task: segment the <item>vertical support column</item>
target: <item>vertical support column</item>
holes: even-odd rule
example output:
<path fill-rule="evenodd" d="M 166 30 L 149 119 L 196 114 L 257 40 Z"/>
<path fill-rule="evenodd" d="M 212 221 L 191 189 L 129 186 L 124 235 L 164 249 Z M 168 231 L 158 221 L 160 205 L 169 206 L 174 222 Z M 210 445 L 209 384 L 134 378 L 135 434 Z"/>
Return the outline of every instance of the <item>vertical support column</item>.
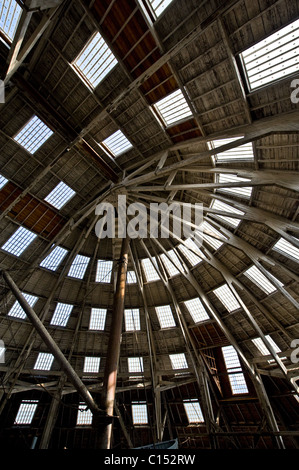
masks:
<path fill-rule="evenodd" d="M 44 427 L 43 432 L 39 446 L 39 449 L 48 449 L 53 430 L 56 421 L 60 406 L 62 393 L 66 381 L 66 377 L 67 376 L 63 375 L 58 384 L 58 389 L 52 399 L 45 426 Z"/>
<path fill-rule="evenodd" d="M 118 366 L 120 351 L 120 346 L 123 318 L 127 268 L 128 258 L 128 253 L 130 240 L 128 236 L 127 238 L 123 239 L 120 259 L 119 263 L 116 289 L 114 297 L 111 328 L 110 332 L 105 370 L 104 372 L 103 387 L 101 397 L 101 407 L 111 419 L 105 420 L 101 429 L 99 439 L 99 447 L 102 449 L 110 449 L 112 426 L 112 420 L 114 405 Z"/>

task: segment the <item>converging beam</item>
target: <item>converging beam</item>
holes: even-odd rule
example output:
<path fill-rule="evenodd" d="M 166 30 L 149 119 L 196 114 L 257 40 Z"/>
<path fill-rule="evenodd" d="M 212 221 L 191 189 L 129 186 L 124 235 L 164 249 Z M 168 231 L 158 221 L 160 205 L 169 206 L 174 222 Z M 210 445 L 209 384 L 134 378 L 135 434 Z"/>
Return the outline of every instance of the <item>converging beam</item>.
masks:
<path fill-rule="evenodd" d="M 94 415 L 100 415 L 100 410 L 87 388 L 83 383 L 60 349 L 36 314 L 32 307 L 28 303 L 11 277 L 6 271 L 2 271 L 2 275 L 31 322 L 62 368 L 70 381 L 83 399 L 88 407 Z"/>

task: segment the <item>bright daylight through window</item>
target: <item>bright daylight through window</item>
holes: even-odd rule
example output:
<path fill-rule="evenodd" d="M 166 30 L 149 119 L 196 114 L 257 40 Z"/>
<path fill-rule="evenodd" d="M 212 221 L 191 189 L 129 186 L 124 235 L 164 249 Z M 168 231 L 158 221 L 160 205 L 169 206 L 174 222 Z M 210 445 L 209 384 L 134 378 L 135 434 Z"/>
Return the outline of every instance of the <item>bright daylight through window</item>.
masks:
<path fill-rule="evenodd" d="M 33 154 L 50 138 L 53 133 L 54 132 L 45 125 L 37 116 L 34 116 L 17 134 L 14 139 L 17 143 L 26 149 L 29 153 Z"/>
<path fill-rule="evenodd" d="M 3 34 L 3 36 L 8 44 L 12 42 L 14 38 L 17 28 L 22 11 L 22 9 L 18 2 L 14 0 L 2 0 L 0 4 L 0 30 Z"/>
<path fill-rule="evenodd" d="M 273 82 L 299 71 L 299 19 L 288 25 L 244 51 L 241 55 L 250 90 L 253 90 L 257 88 Z"/>
<path fill-rule="evenodd" d="M 96 87 L 113 68 L 118 62 L 98 31 L 91 38 L 77 57 L 72 64 L 83 81 L 92 89 Z"/>

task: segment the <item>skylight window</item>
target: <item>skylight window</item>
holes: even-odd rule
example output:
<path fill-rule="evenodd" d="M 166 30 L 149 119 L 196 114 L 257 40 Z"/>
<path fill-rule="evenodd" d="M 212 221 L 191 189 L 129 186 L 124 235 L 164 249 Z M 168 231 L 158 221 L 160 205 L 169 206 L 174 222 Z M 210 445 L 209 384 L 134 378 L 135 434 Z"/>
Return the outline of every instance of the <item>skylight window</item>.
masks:
<path fill-rule="evenodd" d="M 226 367 L 228 374 L 228 376 L 233 394 L 249 393 L 248 390 L 245 379 L 237 353 L 233 346 L 226 346 L 222 347 L 222 351 Z"/>
<path fill-rule="evenodd" d="M 142 260 L 142 265 L 145 275 L 146 279 L 148 282 L 152 281 L 156 281 L 160 279 L 160 277 L 153 264 L 151 259 L 147 258 Z M 156 262 L 155 258 L 153 258 L 154 262 Z"/>
<path fill-rule="evenodd" d="M 125 309 L 124 311 L 125 325 L 125 330 L 128 331 L 135 331 L 140 330 L 140 316 L 139 309 Z"/>
<path fill-rule="evenodd" d="M 38 400 L 22 400 L 22 401 L 19 408 L 14 424 L 21 425 L 27 425 L 31 424 L 38 405 Z"/>
<path fill-rule="evenodd" d="M 90 258 L 82 255 L 76 255 L 75 259 L 70 267 L 68 274 L 69 277 L 73 277 L 79 279 L 83 279 L 88 265 L 89 264 Z"/>
<path fill-rule="evenodd" d="M 137 282 L 136 274 L 135 271 L 127 271 L 127 276 L 126 280 L 127 284 L 136 284 Z"/>
<path fill-rule="evenodd" d="M 65 327 L 69 319 L 72 309 L 73 309 L 73 305 L 61 303 L 57 303 L 53 316 L 50 323 L 52 325 L 60 326 Z"/>
<path fill-rule="evenodd" d="M 23 227 L 19 227 L 14 233 L 7 241 L 2 247 L 3 250 L 8 252 L 16 256 L 20 256 L 25 250 L 32 242 L 37 236 L 37 235 Z"/>
<path fill-rule="evenodd" d="M 61 181 L 49 194 L 44 200 L 59 210 L 75 195 L 75 191 L 63 182 Z"/>
<path fill-rule="evenodd" d="M 96 87 L 113 68 L 117 63 L 117 61 L 113 54 L 98 31 L 91 38 L 77 57 L 72 64 L 82 80 L 92 89 Z"/>
<path fill-rule="evenodd" d="M 5 186 L 8 181 L 4 176 L 0 175 L 0 189 L 1 189 Z"/>
<path fill-rule="evenodd" d="M 86 373 L 97 373 L 99 372 L 100 362 L 100 357 L 91 357 L 87 356 L 84 360 L 84 365 L 83 372 Z"/>
<path fill-rule="evenodd" d="M 180 273 L 180 272 L 176 266 L 171 262 L 167 256 L 163 253 L 160 257 L 168 272 L 169 276 L 174 276 Z"/>
<path fill-rule="evenodd" d="M 198 264 L 202 261 L 202 259 L 196 255 L 193 251 L 189 250 L 185 245 L 181 244 L 178 247 L 179 249 L 190 263 L 193 267 L 194 266 Z M 199 250 L 196 245 L 197 252 Z M 186 240 L 187 245 L 188 244 L 188 240 Z M 191 241 L 190 238 L 189 240 Z M 190 244 L 189 245 L 190 247 Z"/>
<path fill-rule="evenodd" d="M 205 309 L 202 303 L 199 298 L 195 298 L 184 302 L 195 323 L 201 322 L 202 321 L 209 320 L 210 318 Z"/>
<path fill-rule="evenodd" d="M 242 307 L 240 305 L 239 303 L 233 294 L 228 286 L 229 285 L 224 284 L 224 285 L 218 288 L 213 291 L 218 298 L 228 311 L 231 312 Z"/>
<path fill-rule="evenodd" d="M 187 103 L 181 90 L 179 89 L 157 102 L 154 106 L 154 108 L 162 120 L 165 126 L 171 126 L 180 121 L 190 116 L 192 116 L 192 112 L 189 107 L 188 103 Z"/>
<path fill-rule="evenodd" d="M 251 142 L 217 154 L 214 157 L 217 163 L 236 161 L 253 161 L 254 159 L 253 147 Z M 220 139 L 214 140 L 209 143 L 209 148 L 212 149 L 228 144 L 243 137 L 242 135 L 238 137 L 225 139 Z"/>
<path fill-rule="evenodd" d="M 92 424 L 93 415 L 90 409 L 88 409 L 85 403 L 80 403 L 78 409 L 77 416 L 76 425 L 80 426 L 81 425 L 87 425 L 87 426 Z"/>
<path fill-rule="evenodd" d="M 58 246 L 40 263 L 40 266 L 50 270 L 55 271 L 58 267 L 66 255 L 67 254 L 67 250 Z"/>
<path fill-rule="evenodd" d="M 241 55 L 250 90 L 253 90 L 297 72 L 299 69 L 299 20 L 297 20 L 283 28 L 246 50 Z"/>
<path fill-rule="evenodd" d="M 106 139 L 101 143 L 101 145 L 104 149 L 109 151 L 112 155 L 112 156 L 116 157 L 122 154 L 128 150 L 133 147 L 129 140 L 126 137 L 119 129 L 118 131 L 113 134 Z"/>
<path fill-rule="evenodd" d="M 217 250 L 223 245 L 222 241 L 218 240 L 218 237 L 222 237 L 223 239 L 223 235 L 211 225 L 207 222 L 205 220 L 201 226 L 202 231 L 203 229 L 203 237 L 206 242 L 213 248 Z"/>
<path fill-rule="evenodd" d="M 8 315 L 16 318 L 25 319 L 26 317 L 25 311 L 23 309 L 18 301 L 15 301 L 15 302 L 10 310 L 9 309 Z M 29 294 L 23 293 L 22 294 L 30 306 L 33 307 L 38 299 L 38 297 Z"/>
<path fill-rule="evenodd" d="M 172 312 L 171 308 L 168 304 L 164 306 L 155 307 L 155 308 L 158 318 L 161 328 L 169 328 L 174 327 L 176 326 L 174 318 Z"/>
<path fill-rule="evenodd" d="M 272 249 L 294 260 L 299 261 L 299 249 L 289 242 L 284 239 L 285 238 L 280 238 L 273 247 Z"/>
<path fill-rule="evenodd" d="M 252 266 L 244 272 L 244 276 L 245 275 L 255 284 L 262 290 L 267 294 L 269 294 L 277 290 L 276 288 L 259 269 L 255 266 Z M 275 278 L 278 283 L 283 287 L 283 285 L 279 280 Z"/>
<path fill-rule="evenodd" d="M 183 402 L 189 423 L 190 424 L 196 423 L 200 423 L 204 422 L 204 420 L 201 408 L 198 400 L 197 399 L 194 399 L 190 400 L 184 400 Z"/>
<path fill-rule="evenodd" d="M 10 43 L 13 41 L 22 11 L 22 9 L 15 0 L 5 0 L 1 2 L 0 13 L 0 30 L 8 41 Z"/>
<path fill-rule="evenodd" d="M 113 265 L 113 261 L 98 260 L 97 264 L 96 281 L 96 282 L 105 283 L 110 283 L 111 281 L 111 277 Z"/>
<path fill-rule="evenodd" d="M 248 186 L 248 187 L 231 187 L 218 188 L 217 191 L 230 193 L 239 197 L 246 198 L 250 198 L 252 191 L 252 187 Z M 238 183 L 249 182 L 249 184 L 251 180 L 247 178 L 239 177 L 235 175 L 231 174 L 221 173 L 217 175 L 217 179 L 218 183 Z"/>
<path fill-rule="evenodd" d="M 29 152 L 33 154 L 47 141 L 54 132 L 46 126 L 37 116 L 34 116 L 19 132 L 14 138 L 15 141 Z"/>
<path fill-rule="evenodd" d="M 143 375 L 133 376 L 132 373 L 142 373 L 144 372 L 143 359 L 142 357 L 130 357 L 132 358 L 128 358 L 128 370 L 130 375 L 130 379 L 139 379 L 144 376 Z"/>
<path fill-rule="evenodd" d="M 260 352 L 263 355 L 268 356 L 266 355 L 271 355 L 270 351 L 268 349 L 261 338 L 255 338 L 251 340 Z M 265 337 L 271 345 L 275 352 L 275 353 L 279 353 L 282 351 L 281 350 L 275 342 L 270 336 L 271 335 L 265 335 Z M 268 359 L 268 363 L 272 363 L 276 361 L 274 359 L 270 359 L 269 361 Z M 280 359 L 286 359 L 286 357 L 284 357 Z"/>
<path fill-rule="evenodd" d="M 52 354 L 48 353 L 39 353 L 36 361 L 34 367 L 35 370 L 44 370 L 48 371 L 51 369 L 54 358 L 54 357 Z"/>
<path fill-rule="evenodd" d="M 106 317 L 107 313 L 107 309 L 95 308 L 91 308 L 91 313 L 89 327 L 90 330 L 99 330 L 103 331 L 105 328 Z"/>
<path fill-rule="evenodd" d="M 136 424 L 143 425 L 148 424 L 148 419 L 147 406 L 145 402 L 132 402 L 132 416 L 133 424 L 136 425 Z"/>
<path fill-rule="evenodd" d="M 156 18 L 159 17 L 166 8 L 173 0 L 149 0 L 150 6 L 151 4 L 152 9 L 155 14 Z"/>
<path fill-rule="evenodd" d="M 211 206 L 212 209 L 219 210 L 236 214 L 244 215 L 244 212 L 218 200 L 214 200 Z M 232 217 L 215 214 L 216 218 L 220 218 L 235 228 L 240 224 L 241 220 L 237 218 L 232 218 Z"/>
<path fill-rule="evenodd" d="M 183 353 L 179 353 L 177 354 L 173 354 L 169 355 L 169 356 L 173 370 L 184 369 L 188 369 L 188 365 L 185 354 Z"/>

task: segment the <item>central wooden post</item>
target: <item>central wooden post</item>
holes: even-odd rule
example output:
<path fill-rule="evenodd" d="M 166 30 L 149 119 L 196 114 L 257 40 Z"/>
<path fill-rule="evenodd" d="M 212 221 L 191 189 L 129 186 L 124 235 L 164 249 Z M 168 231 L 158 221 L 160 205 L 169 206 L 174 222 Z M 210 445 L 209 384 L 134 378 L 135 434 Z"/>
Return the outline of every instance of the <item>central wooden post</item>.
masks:
<path fill-rule="evenodd" d="M 106 415 L 111 418 L 104 421 L 99 437 L 99 448 L 104 449 L 109 449 L 110 447 L 112 428 L 112 420 L 114 408 L 115 394 L 117 378 L 117 374 L 120 351 L 120 346 L 124 308 L 124 304 L 126 281 L 128 258 L 128 254 L 130 237 L 123 239 L 118 269 L 116 288 L 114 296 L 112 318 L 105 369 L 104 373 L 103 386 L 101 397 L 101 409 L 106 411 Z"/>

